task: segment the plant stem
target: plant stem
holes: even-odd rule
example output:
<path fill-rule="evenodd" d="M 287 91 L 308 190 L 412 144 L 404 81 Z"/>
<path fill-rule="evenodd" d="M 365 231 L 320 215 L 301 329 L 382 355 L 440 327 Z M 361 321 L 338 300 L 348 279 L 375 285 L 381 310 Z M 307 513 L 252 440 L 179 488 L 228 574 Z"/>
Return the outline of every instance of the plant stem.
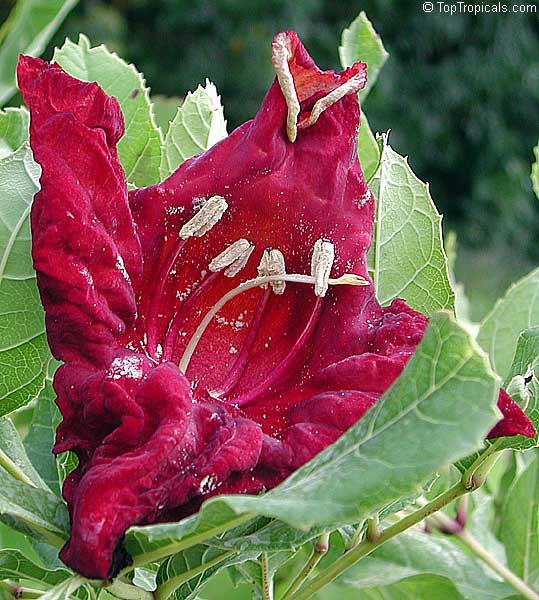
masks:
<path fill-rule="evenodd" d="M 17 480 L 33 487 L 37 487 L 36 485 L 8 455 L 4 451 L 0 449 L 0 466 L 6 470 L 9 474 Z"/>
<path fill-rule="evenodd" d="M 269 568 L 268 555 L 266 552 L 263 552 L 260 557 L 261 570 L 262 576 L 262 590 L 263 600 L 273 600 L 274 596 L 273 589 L 273 580 L 271 576 Z"/>
<path fill-rule="evenodd" d="M 337 578 L 340 574 L 373 551 L 389 539 L 415 525 L 461 496 L 469 492 L 460 480 L 458 483 L 439 496 L 428 504 L 382 531 L 377 539 L 373 541 L 366 539 L 354 548 L 346 552 L 326 569 L 318 575 L 305 587 L 294 596 L 294 600 L 306 600 L 321 588 Z"/>
<path fill-rule="evenodd" d="M 234 528 L 252 519 L 254 515 L 249 513 L 241 516 L 206 530 L 198 534 L 193 535 L 174 543 L 169 544 L 148 552 L 134 556 L 132 564 L 121 571 L 118 576 L 121 576 L 137 567 L 139 567 L 151 562 L 155 562 L 184 550 L 217 535 Z"/>
<path fill-rule="evenodd" d="M 498 449 L 504 442 L 504 438 L 498 438 L 482 453 L 477 458 L 467 470 L 463 476 L 462 480 L 465 487 L 470 490 L 479 488 L 484 482 L 489 472 L 493 465 L 499 458 Z"/>
<path fill-rule="evenodd" d="M 116 578 L 113 582 L 104 588 L 107 591 L 118 598 L 125 600 L 154 600 L 154 594 L 130 583 L 124 582 L 120 578 Z"/>
<path fill-rule="evenodd" d="M 375 514 L 375 516 L 367 520 L 367 527 L 366 538 L 370 541 L 376 541 L 380 535 L 379 520 L 379 516 Z"/>
<path fill-rule="evenodd" d="M 329 546 L 329 533 L 325 533 L 316 541 L 311 555 L 307 562 L 301 570 L 292 581 L 281 599 L 282 600 L 289 600 L 301 587 L 311 574 L 322 558 L 327 553 Z"/>
<path fill-rule="evenodd" d="M 173 594 L 180 586 L 214 566 L 225 560 L 232 555 L 235 554 L 235 551 L 228 551 L 200 565 L 169 579 L 158 587 L 156 591 L 152 594 L 155 600 L 165 600 Z"/>
<path fill-rule="evenodd" d="M 539 600 L 539 595 L 533 590 L 521 579 L 513 572 L 500 562 L 467 530 L 463 528 L 456 529 L 454 525 L 460 525 L 455 520 L 448 517 L 445 513 L 441 512 L 429 518 L 429 519 L 437 529 L 447 532 L 453 530 L 450 534 L 460 539 L 464 545 L 499 575 L 521 595 L 528 600 Z"/>
<path fill-rule="evenodd" d="M 533 590 L 521 579 L 513 572 L 500 562 L 479 543 L 475 537 L 464 529 L 456 534 L 469 549 L 489 566 L 494 571 L 499 575 L 520 594 L 525 598 L 529 600 L 539 600 L 539 595 Z"/>
<path fill-rule="evenodd" d="M 311 580 L 311 582 L 294 596 L 294 600 L 306 600 L 324 586 L 337 578 L 341 573 L 372 552 L 386 541 L 424 520 L 458 498 L 480 487 L 484 482 L 490 468 L 498 457 L 495 453 L 503 442 L 503 439 L 499 439 L 488 447 L 472 464 L 463 475 L 460 481 L 433 500 L 419 509 L 382 531 L 375 540 L 366 539 L 346 552 L 325 570 Z"/>

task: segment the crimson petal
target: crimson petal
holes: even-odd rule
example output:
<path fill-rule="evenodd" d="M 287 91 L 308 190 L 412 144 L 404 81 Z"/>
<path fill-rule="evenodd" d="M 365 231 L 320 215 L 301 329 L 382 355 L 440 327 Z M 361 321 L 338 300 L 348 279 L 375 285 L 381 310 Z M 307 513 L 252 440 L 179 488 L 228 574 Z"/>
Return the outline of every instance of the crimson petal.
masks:
<path fill-rule="evenodd" d="M 130 560 L 120 543 L 128 526 L 178 518 L 195 511 L 204 499 L 218 493 L 255 493 L 272 487 L 332 442 L 365 413 L 397 377 L 422 337 L 428 319 L 397 299 L 387 308 L 379 307 L 372 286 L 330 288 L 325 297 L 315 297 L 312 287 L 289 282 L 283 294 L 258 288 L 239 294 L 221 309 L 201 337 L 183 374 L 177 367 L 203 316 L 226 294 L 257 274 L 257 266 L 268 247 L 281 251 L 288 273 L 309 274 L 313 246 L 320 240 L 330 241 L 335 249 L 332 277 L 352 272 L 367 279 L 366 254 L 372 240 L 373 200 L 357 160 L 356 145 L 360 114 L 356 93 L 347 93 L 325 109 L 314 124 L 306 127 L 317 101 L 353 83 L 365 82 L 365 65 L 359 62 L 341 73 L 319 70 L 294 32 L 284 32 L 273 41 L 289 49 L 288 66 L 299 104 L 297 141 L 290 143 L 286 128 L 288 107 L 278 81 L 274 81 L 256 117 L 206 152 L 187 161 L 164 183 L 127 194 L 126 179 L 119 165 L 116 144 L 124 132 L 118 103 L 95 84 L 76 81 L 56 66 L 22 56 L 18 68 L 19 84 L 31 112 L 31 145 L 42 170 L 41 189 L 32 208 L 33 254 L 52 352 L 65 363 L 56 373 L 54 384 L 63 420 L 57 431 L 56 452 L 75 450 L 80 465 L 66 480 L 63 491 L 71 516 L 71 538 L 60 554 L 66 563 L 89 578 L 111 578 Z M 212 196 L 223 196 L 229 208 L 205 235 L 183 239 L 182 228 Z M 233 277 L 209 270 L 210 261 L 240 239 L 247 240 L 250 254 L 244 267 Z M 500 407 L 505 417 L 490 435 L 533 434 L 533 426 L 519 408 L 501 391 Z"/>

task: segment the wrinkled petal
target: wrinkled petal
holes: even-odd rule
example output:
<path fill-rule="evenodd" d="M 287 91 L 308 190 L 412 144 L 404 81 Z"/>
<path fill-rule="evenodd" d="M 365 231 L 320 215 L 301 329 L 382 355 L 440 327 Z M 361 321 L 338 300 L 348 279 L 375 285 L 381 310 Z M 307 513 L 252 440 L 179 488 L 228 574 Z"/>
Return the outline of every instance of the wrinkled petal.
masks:
<path fill-rule="evenodd" d="M 128 557 L 118 544 L 126 529 L 133 524 L 152 522 L 166 506 L 178 506 L 215 489 L 234 472 L 248 470 L 256 465 L 260 452 L 262 437 L 260 429 L 250 420 L 232 417 L 222 406 L 193 403 L 189 383 L 174 364 L 164 363 L 149 372 L 136 389 L 135 400 L 141 412 L 139 421 L 142 427 L 123 422 L 121 426 L 136 434 L 131 445 L 119 453 L 117 446 L 120 436 L 124 442 L 126 435 L 118 436 L 118 428 L 109 434 L 95 453 L 70 498 L 72 527 L 70 540 L 61 553 L 61 559 L 84 575 L 93 578 L 109 578 L 128 563 Z M 108 373 L 103 384 L 107 384 L 114 375 Z"/>
<path fill-rule="evenodd" d="M 502 388 L 500 391 L 497 405 L 503 416 L 503 417 L 488 434 L 488 439 L 507 436 L 521 435 L 533 438 L 535 435 L 535 428 L 532 422 L 522 410 Z"/>
<path fill-rule="evenodd" d="M 332 442 L 364 415 L 399 375 L 424 333 L 428 320 L 399 300 L 382 309 L 375 298 L 373 286 L 329 288 L 324 297 L 315 296 L 313 286 L 295 283 L 242 292 L 222 308 L 201 337 L 184 374 L 179 369 L 185 349 L 205 314 L 227 293 L 257 274 L 262 257 L 278 257 L 277 271 L 310 274 L 313 247 L 329 247 L 336 260 L 322 266 L 333 278 L 350 272 L 368 279 L 366 255 L 372 239 L 374 201 L 359 167 L 356 149 L 360 112 L 355 91 L 341 96 L 351 83 L 364 84 L 366 66 L 361 62 L 340 73 L 318 70 L 294 32 L 284 32 L 273 41 L 290 52 L 286 70 L 294 82 L 287 92 L 297 95 L 297 138 L 290 143 L 290 112 L 278 80 L 272 84 L 257 115 L 206 152 L 187 161 L 164 183 L 127 193 L 125 180 L 115 147 L 124 130 L 118 103 L 95 84 L 82 83 L 41 60 L 22 57 L 18 69 L 19 84 L 31 112 L 31 146 L 43 170 L 42 188 L 32 207 L 33 254 L 52 352 L 65 363 L 56 373 L 54 385 L 63 420 L 58 429 L 55 451 L 74 450 L 80 462 L 62 488 L 71 516 L 71 536 L 60 556 L 69 565 L 89 578 L 111 578 L 130 560 L 120 544 L 130 525 L 177 519 L 196 511 L 204 499 L 219 493 L 256 493 L 273 487 Z M 502 390 L 499 405 L 504 418 L 489 435 L 533 434 L 533 425 Z M 214 267 L 231 246 L 245 251 L 229 274 Z M 212 197 L 215 205 L 200 209 Z"/>
<path fill-rule="evenodd" d="M 96 84 L 80 82 L 68 76 L 57 66 L 29 57 L 21 57 L 18 68 L 18 81 L 31 112 L 31 137 L 34 156 L 42 168 L 41 189 L 34 200 L 31 217 L 34 262 L 42 301 L 46 311 L 47 334 L 52 351 L 57 359 L 67 361 L 87 361 L 102 365 L 108 364 L 118 346 L 118 339 L 133 322 L 137 313 L 132 284 L 141 274 L 142 264 L 140 248 L 127 202 L 125 178 L 118 160 L 116 145 L 124 130 L 123 120 L 117 100 L 108 96 Z"/>

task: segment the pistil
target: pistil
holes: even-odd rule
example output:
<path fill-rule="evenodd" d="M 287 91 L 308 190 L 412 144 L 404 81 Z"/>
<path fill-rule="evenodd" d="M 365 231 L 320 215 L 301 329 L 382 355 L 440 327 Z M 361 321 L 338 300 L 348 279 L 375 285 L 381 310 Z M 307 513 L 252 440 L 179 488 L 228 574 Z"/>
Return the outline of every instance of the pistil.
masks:
<path fill-rule="evenodd" d="M 180 360 L 179 367 L 182 372 L 186 373 L 193 355 L 203 335 L 213 319 L 224 306 L 231 300 L 241 294 L 252 289 L 259 287 L 264 284 L 281 281 L 314 285 L 316 284 L 316 279 L 312 275 L 294 274 L 284 274 L 253 278 L 244 282 L 224 295 L 206 314 L 200 323 L 189 342 Z M 345 274 L 338 278 L 328 279 L 328 285 L 341 285 L 364 286 L 370 285 L 368 281 L 361 276 L 353 274 Z"/>

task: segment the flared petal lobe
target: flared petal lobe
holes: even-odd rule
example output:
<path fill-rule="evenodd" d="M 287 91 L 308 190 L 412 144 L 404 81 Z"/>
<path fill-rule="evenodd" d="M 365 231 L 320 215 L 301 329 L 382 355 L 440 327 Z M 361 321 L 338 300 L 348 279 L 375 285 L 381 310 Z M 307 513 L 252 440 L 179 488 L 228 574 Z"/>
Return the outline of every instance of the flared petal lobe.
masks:
<path fill-rule="evenodd" d="M 135 321 L 136 305 L 132 284 L 142 273 L 142 256 L 128 205 L 125 178 L 118 159 L 115 145 L 123 133 L 123 120 L 117 100 L 108 96 L 95 84 L 81 82 L 67 76 L 59 67 L 31 57 L 21 57 L 17 71 L 19 84 L 31 113 L 31 143 L 35 159 L 42 166 L 41 189 L 34 201 L 31 216 L 34 266 L 37 272 L 38 284 L 46 314 L 48 339 L 54 356 L 63 361 L 87 362 L 103 366 L 108 364 L 113 356 L 120 336 Z"/>

